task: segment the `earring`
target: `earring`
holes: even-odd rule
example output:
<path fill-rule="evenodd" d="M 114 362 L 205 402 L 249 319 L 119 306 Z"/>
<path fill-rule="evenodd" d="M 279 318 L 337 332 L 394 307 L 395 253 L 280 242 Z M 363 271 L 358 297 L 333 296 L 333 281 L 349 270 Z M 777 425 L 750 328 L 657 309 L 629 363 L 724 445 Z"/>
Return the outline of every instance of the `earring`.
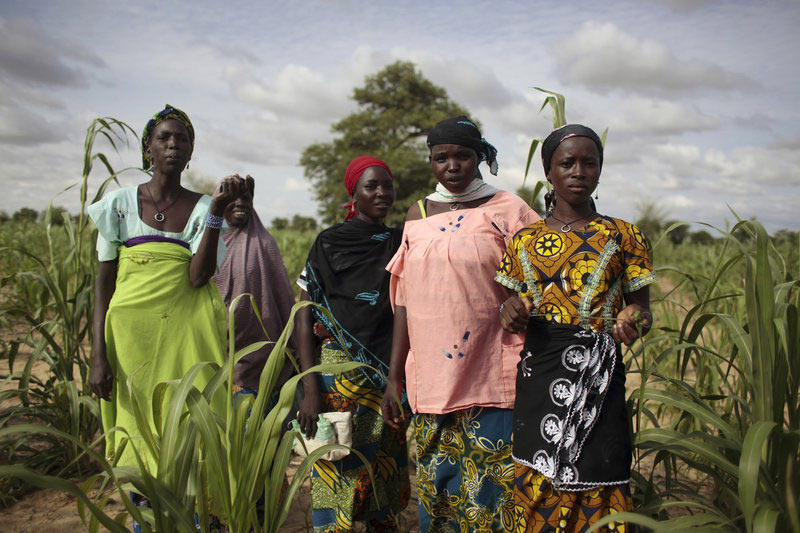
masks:
<path fill-rule="evenodd" d="M 557 202 L 556 193 L 554 189 L 546 193 L 544 197 L 546 208 L 546 217 L 551 217 L 554 213 L 555 207 Z"/>

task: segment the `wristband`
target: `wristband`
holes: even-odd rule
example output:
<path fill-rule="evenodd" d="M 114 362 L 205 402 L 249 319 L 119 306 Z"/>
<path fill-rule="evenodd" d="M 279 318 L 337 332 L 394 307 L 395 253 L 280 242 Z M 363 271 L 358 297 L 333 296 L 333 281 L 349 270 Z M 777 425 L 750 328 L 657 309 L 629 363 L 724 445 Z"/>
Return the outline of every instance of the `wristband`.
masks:
<path fill-rule="evenodd" d="M 219 229 L 222 227 L 222 223 L 225 217 L 219 216 L 215 216 L 209 212 L 206 219 L 205 224 L 207 228 L 214 229 Z"/>

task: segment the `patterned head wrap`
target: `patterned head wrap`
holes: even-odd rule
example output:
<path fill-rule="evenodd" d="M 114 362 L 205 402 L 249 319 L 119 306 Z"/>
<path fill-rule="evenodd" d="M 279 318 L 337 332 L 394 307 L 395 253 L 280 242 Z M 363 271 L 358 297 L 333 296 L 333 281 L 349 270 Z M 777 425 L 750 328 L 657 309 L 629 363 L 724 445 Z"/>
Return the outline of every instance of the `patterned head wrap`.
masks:
<path fill-rule="evenodd" d="M 436 145 L 443 144 L 453 144 L 467 147 L 475 151 L 481 161 L 486 161 L 493 175 L 497 175 L 498 170 L 497 155 L 497 149 L 482 137 L 481 133 L 475 124 L 464 115 L 446 119 L 436 124 L 427 137 L 427 146 L 431 148 Z"/>
<path fill-rule="evenodd" d="M 586 137 L 593 141 L 598 148 L 600 169 L 602 168 L 603 158 L 603 145 L 601 139 L 591 128 L 578 124 L 568 124 L 551 132 L 542 144 L 541 151 L 543 164 L 545 175 L 549 174 L 553 155 L 560 143 L 568 138 L 577 136 Z"/>
<path fill-rule="evenodd" d="M 173 119 L 178 121 L 186 126 L 189 136 L 190 144 L 194 147 L 195 132 L 191 122 L 187 115 L 182 111 L 167 104 L 164 109 L 157 113 L 149 120 L 142 133 L 142 157 L 143 169 L 148 171 L 152 166 L 152 159 L 145 154 L 150 143 L 152 132 L 158 124 L 168 119 Z"/>
<path fill-rule="evenodd" d="M 384 168 L 393 180 L 393 176 L 389 167 L 385 162 L 378 158 L 370 156 L 361 156 L 352 160 L 349 164 L 346 170 L 344 183 L 348 193 L 352 199 L 358 180 L 365 170 L 371 167 L 379 167 Z M 350 202 L 342 206 L 348 210 L 345 221 L 349 220 L 357 215 L 358 212 L 353 202 Z"/>

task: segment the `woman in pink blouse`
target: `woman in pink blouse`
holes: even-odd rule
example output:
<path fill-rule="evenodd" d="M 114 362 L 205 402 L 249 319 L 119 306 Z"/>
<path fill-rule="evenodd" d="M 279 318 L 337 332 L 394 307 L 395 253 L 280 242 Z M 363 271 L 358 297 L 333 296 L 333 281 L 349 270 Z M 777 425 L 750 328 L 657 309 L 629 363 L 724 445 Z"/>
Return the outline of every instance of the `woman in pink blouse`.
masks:
<path fill-rule="evenodd" d="M 388 379 L 395 391 L 407 390 L 416 440 L 420 531 L 475 530 L 510 531 L 513 525 L 513 463 L 511 457 L 512 412 L 515 396 L 516 367 L 524 338 L 501 329 L 497 310 L 508 295 L 493 281 L 495 267 L 515 232 L 539 218 L 521 198 L 484 183 L 477 165 L 486 160 L 492 174 L 497 172 L 496 149 L 482 138 L 477 126 L 463 115 L 439 122 L 427 136 L 432 170 L 439 183 L 433 193 L 409 208 L 401 247 L 387 267 L 392 274 L 390 294 L 395 311 L 393 344 Z M 383 415 L 388 425 L 397 427 L 403 424 L 401 410 L 391 395 L 385 395 L 382 405 Z"/>

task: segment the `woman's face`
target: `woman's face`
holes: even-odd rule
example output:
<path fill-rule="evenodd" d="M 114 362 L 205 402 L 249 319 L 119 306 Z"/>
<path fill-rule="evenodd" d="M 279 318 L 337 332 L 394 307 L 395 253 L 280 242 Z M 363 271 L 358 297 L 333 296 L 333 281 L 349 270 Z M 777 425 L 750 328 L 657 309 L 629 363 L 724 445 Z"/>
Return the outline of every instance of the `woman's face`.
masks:
<path fill-rule="evenodd" d="M 226 209 L 224 215 L 229 226 L 234 227 L 246 227 L 252 215 L 253 209 L 253 195 L 250 188 L 246 186 L 241 186 L 238 194 L 234 201 L 229 204 Z"/>
<path fill-rule="evenodd" d="M 552 156 L 550 173 L 546 177 L 552 184 L 559 202 L 563 201 L 574 206 L 579 206 L 588 202 L 592 193 L 597 186 L 601 170 L 600 163 L 600 155 L 597 147 L 593 141 L 586 137 L 575 136 L 564 140 L 557 148 Z"/>
<path fill-rule="evenodd" d="M 192 155 L 192 146 L 186 126 L 177 120 L 167 119 L 155 126 L 151 135 L 150 143 L 147 149 L 147 155 L 153 160 L 153 168 L 165 173 L 183 172 Z"/>
<path fill-rule="evenodd" d="M 431 147 L 430 159 L 431 167 L 438 181 L 449 191 L 453 193 L 460 193 L 464 191 L 477 175 L 479 160 L 476 152 L 470 148 L 464 146 L 452 144 L 442 144 Z"/>
<path fill-rule="evenodd" d="M 380 223 L 387 215 L 395 199 L 395 192 L 392 179 L 388 172 L 382 167 L 373 166 L 366 169 L 358 179 L 353 196 L 353 200 L 358 211 L 357 217 L 371 223 Z"/>

